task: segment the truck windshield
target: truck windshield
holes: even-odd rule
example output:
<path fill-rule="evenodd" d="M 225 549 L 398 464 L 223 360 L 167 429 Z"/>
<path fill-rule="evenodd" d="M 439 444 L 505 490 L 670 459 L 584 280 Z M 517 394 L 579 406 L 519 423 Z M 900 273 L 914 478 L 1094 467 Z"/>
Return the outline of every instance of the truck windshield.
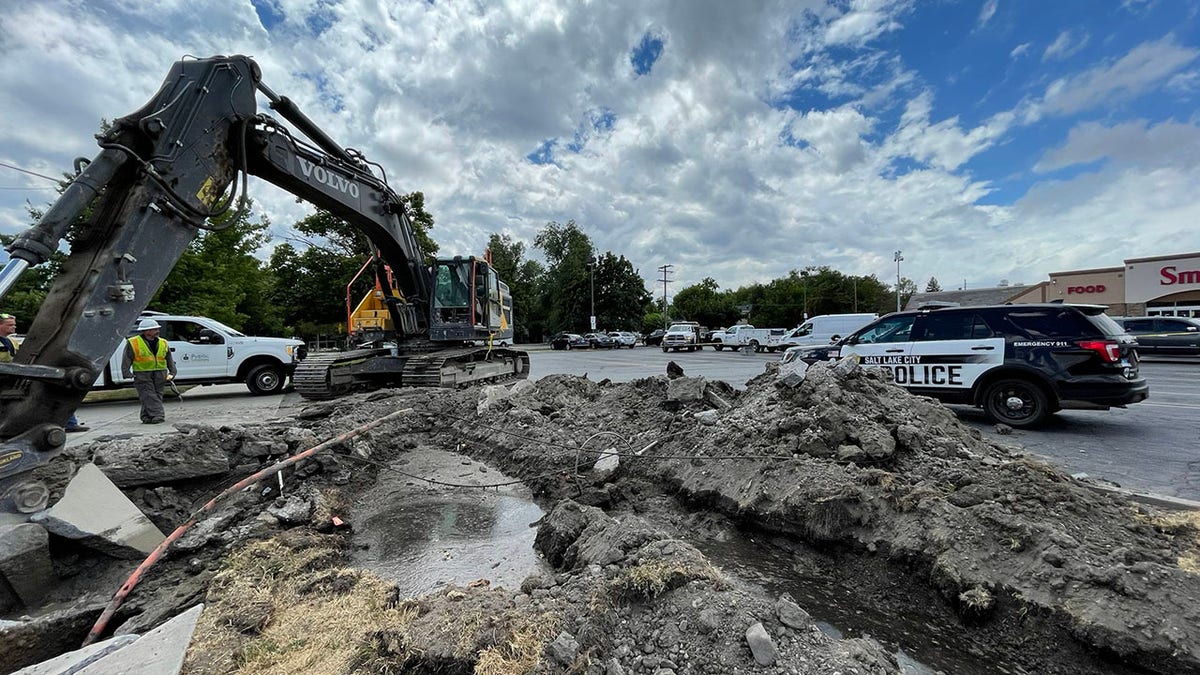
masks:
<path fill-rule="evenodd" d="M 797 328 L 794 334 L 797 337 L 811 334 L 813 329 L 813 324 L 810 322 L 804 324 Z"/>

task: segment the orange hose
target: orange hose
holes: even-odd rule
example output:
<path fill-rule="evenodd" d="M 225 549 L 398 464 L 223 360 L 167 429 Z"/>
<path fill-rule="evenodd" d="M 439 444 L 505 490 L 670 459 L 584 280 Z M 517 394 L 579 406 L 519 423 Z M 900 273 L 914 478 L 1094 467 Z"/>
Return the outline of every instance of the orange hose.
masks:
<path fill-rule="evenodd" d="M 389 414 L 351 430 L 250 475 L 217 495 L 190 515 L 188 520 L 178 527 L 158 545 L 121 586 L 93 626 L 82 645 L 86 647 L 96 641 L 104 631 L 115 612 L 140 581 L 145 572 L 161 558 L 173 543 L 198 522 L 201 517 L 212 510 L 227 497 L 251 485 L 280 472 L 285 468 L 320 451 L 359 435 L 396 417 L 413 412 L 413 408 L 406 408 Z"/>

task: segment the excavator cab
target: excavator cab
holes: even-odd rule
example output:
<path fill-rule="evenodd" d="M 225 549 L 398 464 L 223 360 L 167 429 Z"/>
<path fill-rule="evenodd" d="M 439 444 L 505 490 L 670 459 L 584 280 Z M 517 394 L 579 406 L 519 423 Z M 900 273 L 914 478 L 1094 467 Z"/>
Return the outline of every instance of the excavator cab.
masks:
<path fill-rule="evenodd" d="M 430 339 L 434 341 L 470 341 L 491 339 L 497 342 L 512 343 L 512 300 L 508 287 L 500 281 L 496 271 L 487 261 L 473 257 L 437 260 L 432 270 L 434 288 L 430 322 Z"/>

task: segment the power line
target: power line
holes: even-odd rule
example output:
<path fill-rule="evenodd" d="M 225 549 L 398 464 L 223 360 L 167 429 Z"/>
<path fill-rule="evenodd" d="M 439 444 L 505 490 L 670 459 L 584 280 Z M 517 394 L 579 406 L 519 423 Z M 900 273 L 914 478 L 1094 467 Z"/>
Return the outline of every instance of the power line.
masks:
<path fill-rule="evenodd" d="M 58 183 L 61 182 L 61 179 L 52 177 L 29 170 L 1 161 L 0 162 L 0 166 L 6 167 L 14 170 Z"/>

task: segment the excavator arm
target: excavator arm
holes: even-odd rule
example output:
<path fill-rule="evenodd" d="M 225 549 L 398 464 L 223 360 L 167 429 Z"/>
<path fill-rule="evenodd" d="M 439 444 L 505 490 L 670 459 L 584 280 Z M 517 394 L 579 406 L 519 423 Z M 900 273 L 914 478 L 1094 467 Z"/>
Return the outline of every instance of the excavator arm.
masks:
<path fill-rule="evenodd" d="M 119 119 L 98 140 L 102 151 L 82 168 L 41 220 L 9 245 L 10 261 L 0 273 L 0 300 L 26 268 L 45 262 L 65 237 L 71 239 L 70 254 L 29 329 L 13 363 L 0 363 L 0 511 L 32 512 L 44 507 L 49 498 L 44 485 L 29 479 L 29 472 L 61 451 L 65 443 L 64 424 L 192 240 L 235 201 L 238 172 L 259 176 L 361 228 L 394 272 L 403 301 L 393 300 L 392 313 L 401 334 L 427 332 L 430 279 L 404 204 L 362 156 L 337 145 L 290 102 L 262 84 L 260 67 L 249 57 L 233 56 L 177 61 L 154 97 L 138 111 Z M 274 120 L 256 113 L 256 96 L 259 92 L 312 143 L 299 139 Z"/>

